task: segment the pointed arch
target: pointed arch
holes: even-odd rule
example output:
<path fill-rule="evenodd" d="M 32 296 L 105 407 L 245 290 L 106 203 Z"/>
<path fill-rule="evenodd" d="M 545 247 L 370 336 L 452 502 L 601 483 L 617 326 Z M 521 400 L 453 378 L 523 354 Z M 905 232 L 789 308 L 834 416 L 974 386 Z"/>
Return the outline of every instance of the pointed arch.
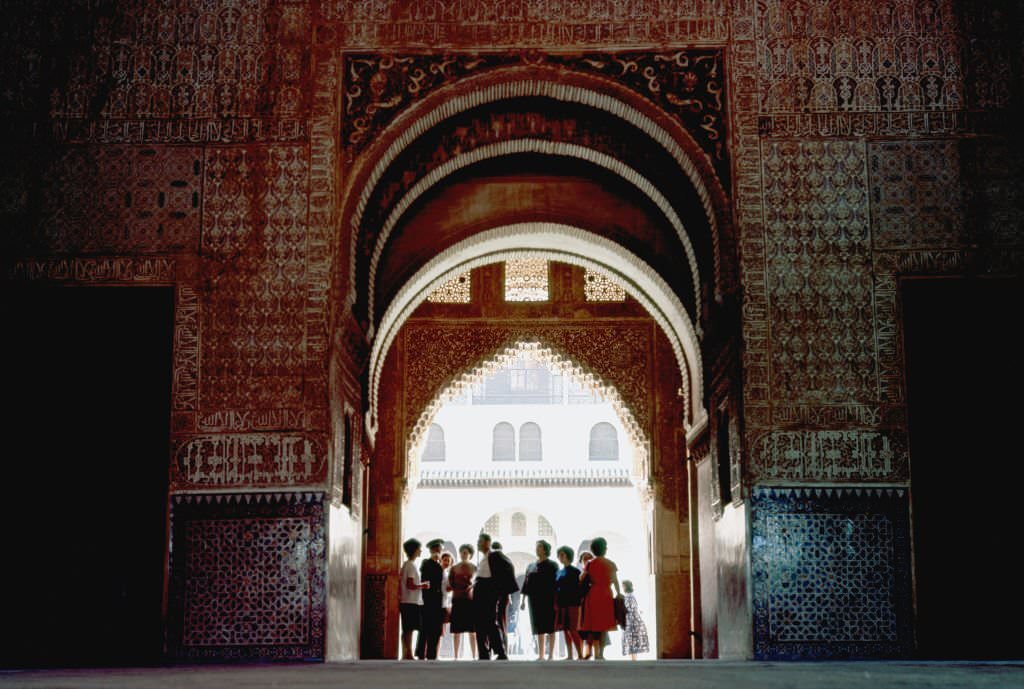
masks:
<path fill-rule="evenodd" d="M 406 477 L 409 485 L 416 485 L 419 477 L 419 461 L 422 446 L 437 414 L 447 402 L 464 396 L 472 386 L 481 383 L 500 369 L 525 355 L 538 360 L 562 375 L 579 379 L 597 395 L 610 402 L 637 451 L 633 461 L 632 473 L 639 484 L 646 482 L 649 476 L 649 439 L 632 410 L 614 386 L 581 364 L 538 342 L 520 341 L 505 348 L 461 374 L 434 396 L 426 407 L 421 411 L 408 439 L 406 459 Z M 515 428 L 504 422 L 513 433 Z"/>

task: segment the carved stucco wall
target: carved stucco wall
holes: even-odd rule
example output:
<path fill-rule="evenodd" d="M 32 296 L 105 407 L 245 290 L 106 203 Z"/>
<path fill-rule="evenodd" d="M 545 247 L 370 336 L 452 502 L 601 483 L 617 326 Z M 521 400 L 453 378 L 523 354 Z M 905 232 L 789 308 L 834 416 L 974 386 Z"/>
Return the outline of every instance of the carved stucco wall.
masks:
<path fill-rule="evenodd" d="M 28 3 L 13 3 L 0 33 L 0 108 L 4 123 L 0 199 L 5 278 L 88 284 L 175 285 L 176 296 L 174 362 L 172 492 L 300 488 L 328 492 L 341 414 L 328 406 L 328 278 L 337 229 L 338 194 L 347 168 L 339 138 L 349 125 L 341 85 L 341 51 L 508 49 L 544 51 L 727 46 L 727 173 L 741 256 L 745 483 L 907 483 L 905 396 L 897 279 L 903 275 L 1019 273 L 1024 239 L 1018 140 L 1006 136 L 1020 86 L 1020 41 L 1008 20 L 1020 3 L 955 3 L 951 0 L 682 0 L 670 3 L 543 0 L 463 3 L 366 0 L 147 3 L 76 1 L 43 15 Z M 333 255 L 347 265 L 347 244 Z"/>

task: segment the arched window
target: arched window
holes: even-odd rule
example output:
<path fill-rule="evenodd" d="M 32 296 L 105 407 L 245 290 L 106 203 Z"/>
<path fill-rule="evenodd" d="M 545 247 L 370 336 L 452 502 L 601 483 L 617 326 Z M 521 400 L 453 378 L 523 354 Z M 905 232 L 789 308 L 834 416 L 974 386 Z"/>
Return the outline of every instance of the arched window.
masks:
<path fill-rule="evenodd" d="M 589 460 L 594 461 L 616 461 L 619 457 L 617 437 L 617 432 L 614 426 L 606 422 L 602 422 L 593 426 L 590 432 L 589 449 Z"/>
<path fill-rule="evenodd" d="M 536 423 L 528 422 L 521 425 L 519 440 L 520 444 L 519 453 L 519 457 L 520 461 L 540 461 L 542 458 L 542 450 L 541 429 Z"/>
<path fill-rule="evenodd" d="M 497 514 L 493 514 L 485 523 L 483 532 L 488 534 L 495 538 L 500 536 L 500 516 Z"/>
<path fill-rule="evenodd" d="M 510 423 L 502 422 L 496 425 L 493 430 L 492 461 L 515 461 L 515 432 L 513 427 Z"/>
<path fill-rule="evenodd" d="M 543 516 L 539 516 L 538 521 L 538 537 L 542 539 L 555 540 L 555 532 L 550 522 Z"/>
<path fill-rule="evenodd" d="M 446 457 L 445 454 L 445 437 L 443 429 L 439 424 L 431 424 L 428 433 L 425 449 L 423 454 L 422 461 L 444 461 Z"/>
<path fill-rule="evenodd" d="M 515 537 L 518 536 L 526 536 L 526 522 L 527 520 L 525 514 L 516 511 L 511 517 L 511 536 Z"/>

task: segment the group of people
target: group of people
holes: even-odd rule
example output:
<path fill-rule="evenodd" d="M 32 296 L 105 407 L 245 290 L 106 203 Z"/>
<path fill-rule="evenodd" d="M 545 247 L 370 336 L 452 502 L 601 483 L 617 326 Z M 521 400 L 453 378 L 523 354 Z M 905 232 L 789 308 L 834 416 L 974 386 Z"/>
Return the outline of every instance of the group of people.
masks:
<path fill-rule="evenodd" d="M 521 592 L 521 610 L 529 606 L 532 631 L 537 641 L 538 660 L 552 660 L 557 632 L 564 633 L 568 660 L 604 659 L 604 651 L 609 642 L 608 632 L 623 627 L 622 652 L 635 660 L 637 654 L 649 651 L 649 640 L 630 581 L 619 582 L 616 564 L 607 558 L 607 540 L 599 536 L 590 542 L 590 550 L 580 553 L 579 567 L 573 566 L 574 550 L 566 545 L 557 549 L 558 566 L 551 558 L 552 545 L 543 539 L 536 542 L 536 561 L 529 565 L 520 588 L 513 564 L 487 533 L 481 533 L 478 539 L 479 565 L 472 562 L 476 550 L 470 543 L 459 546 L 459 563 L 444 550 L 444 542 L 439 538 L 426 543 L 429 554 L 417 568 L 416 561 L 422 554 L 422 543 L 412 538 L 402 545 L 407 558 L 401 570 L 400 614 L 402 629 L 402 659 L 436 659 L 446 623 L 453 640 L 454 657 L 458 659 L 463 635 L 468 634 L 472 655 L 482 660 L 507 660 L 508 607 L 511 594 Z M 414 652 L 412 643 L 413 633 L 419 631 Z"/>

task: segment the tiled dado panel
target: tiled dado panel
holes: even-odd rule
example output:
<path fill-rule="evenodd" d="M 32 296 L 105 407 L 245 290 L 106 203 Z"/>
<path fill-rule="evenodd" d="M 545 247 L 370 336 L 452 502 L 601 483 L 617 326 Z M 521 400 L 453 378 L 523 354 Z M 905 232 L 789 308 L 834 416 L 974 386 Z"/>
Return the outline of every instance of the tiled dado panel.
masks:
<path fill-rule="evenodd" d="M 168 617 L 168 654 L 172 659 L 189 662 L 240 660 L 324 659 L 326 589 L 325 584 L 326 569 L 324 495 L 317 493 L 263 493 L 253 494 L 174 496 L 172 506 L 171 584 Z"/>
<path fill-rule="evenodd" d="M 755 658 L 770 659 L 881 658 L 909 656 L 913 651 L 912 611 L 908 498 L 906 489 L 854 488 L 755 488 L 752 497 L 752 571 Z"/>

